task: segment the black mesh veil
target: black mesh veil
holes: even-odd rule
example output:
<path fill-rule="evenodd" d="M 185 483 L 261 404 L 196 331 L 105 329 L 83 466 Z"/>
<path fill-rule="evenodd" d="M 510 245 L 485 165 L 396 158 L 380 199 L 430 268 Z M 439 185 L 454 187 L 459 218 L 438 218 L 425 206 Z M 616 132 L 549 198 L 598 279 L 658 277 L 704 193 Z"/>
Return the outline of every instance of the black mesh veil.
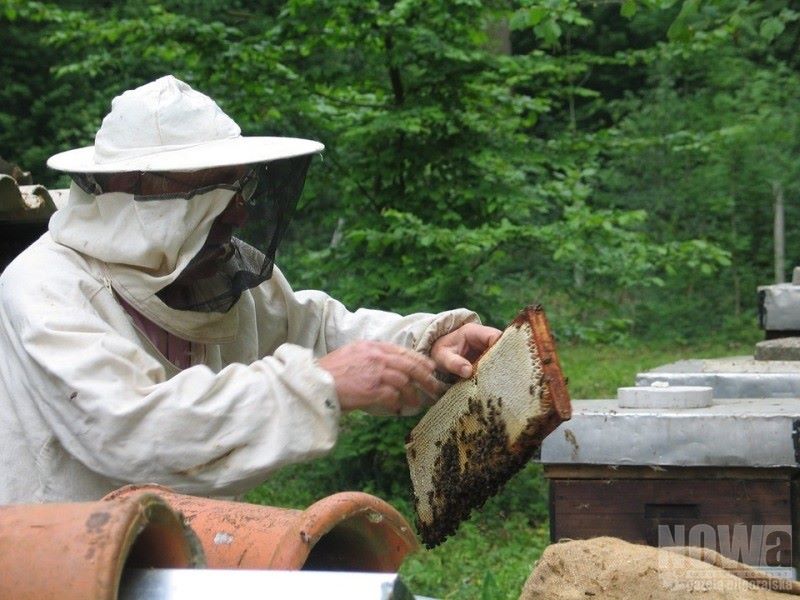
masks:
<path fill-rule="evenodd" d="M 243 292 L 259 285 L 271 277 L 278 247 L 285 233 L 303 189 L 306 176 L 313 155 L 306 155 L 254 165 L 257 187 L 248 201 L 248 236 L 263 252 L 235 237 L 231 239 L 225 262 L 218 271 L 211 276 L 193 280 L 190 285 L 182 284 L 182 293 L 174 294 L 175 282 L 157 294 L 161 299 L 173 309 L 203 312 L 227 312 L 234 306 Z M 96 194 L 102 191 L 90 175 L 74 174 L 73 178 L 79 186 L 89 193 Z M 145 201 L 153 198 L 134 196 L 135 201 Z M 188 271 L 200 254 L 186 267 Z M 231 186 L 219 185 L 226 188 Z"/>
<path fill-rule="evenodd" d="M 205 312 L 227 312 L 236 303 L 243 292 L 259 285 L 271 277 L 278 247 L 285 233 L 303 189 L 307 172 L 312 156 L 308 155 L 274 161 L 257 166 L 257 186 L 248 207 L 251 238 L 264 252 L 235 237 L 231 239 L 232 254 L 219 273 L 211 277 L 195 281 L 183 302 L 169 294 L 159 293 L 163 301 L 175 309 Z"/>
<path fill-rule="evenodd" d="M 250 203 L 250 216 L 247 228 L 251 240 L 257 240 L 257 245 L 263 248 L 268 262 L 266 276 L 262 281 L 268 279 L 271 275 L 275 257 L 280 243 L 283 239 L 298 202 L 302 194 L 307 173 L 313 154 L 269 162 L 263 171 L 256 189 L 254 202 Z"/>

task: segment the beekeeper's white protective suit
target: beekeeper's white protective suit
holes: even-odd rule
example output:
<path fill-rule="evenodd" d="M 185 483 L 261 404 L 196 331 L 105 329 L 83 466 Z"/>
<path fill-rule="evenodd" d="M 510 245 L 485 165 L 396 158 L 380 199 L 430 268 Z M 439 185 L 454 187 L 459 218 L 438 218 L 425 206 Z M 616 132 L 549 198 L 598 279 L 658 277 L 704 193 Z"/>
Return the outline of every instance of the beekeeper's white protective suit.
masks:
<path fill-rule="evenodd" d="M 269 472 L 285 464 L 315 457 L 329 450 L 336 441 L 340 410 L 332 376 L 318 365 L 315 359 L 355 339 L 386 340 L 427 353 L 435 339 L 476 318 L 474 313 L 461 309 L 437 315 L 423 314 L 405 316 L 370 310 L 347 311 L 343 305 L 320 291 L 293 292 L 277 267 L 269 280 L 245 292 L 230 311 L 205 313 L 171 309 L 154 294 L 177 277 L 202 246 L 213 222 L 231 201 L 231 191 L 215 190 L 200 198 L 136 202 L 124 193 L 107 193 L 94 197 L 73 184 L 68 204 L 52 217 L 50 231 L 12 262 L 0 278 L 0 503 L 93 500 L 128 482 L 156 482 L 186 493 L 230 495 L 241 493 L 263 481 Z M 120 297 L 158 326 L 193 342 L 192 366 L 179 370 L 160 354 L 119 302 Z"/>

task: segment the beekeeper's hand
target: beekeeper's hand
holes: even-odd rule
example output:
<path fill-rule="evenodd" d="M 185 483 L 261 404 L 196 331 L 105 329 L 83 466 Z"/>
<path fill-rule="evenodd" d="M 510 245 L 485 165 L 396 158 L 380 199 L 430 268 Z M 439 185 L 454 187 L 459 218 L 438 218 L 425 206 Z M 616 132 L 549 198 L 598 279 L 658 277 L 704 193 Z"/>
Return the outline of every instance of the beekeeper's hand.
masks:
<path fill-rule="evenodd" d="M 468 323 L 436 340 L 431 348 L 431 356 L 440 371 L 453 374 L 463 378 L 471 377 L 472 372 L 472 363 L 488 348 L 498 340 L 503 332 L 495 328 L 474 323 Z"/>
<path fill-rule="evenodd" d="M 344 346 L 319 359 L 319 364 L 333 376 L 340 405 L 343 411 L 362 409 L 379 414 L 410 414 L 419 409 L 422 399 L 417 390 L 436 398 L 443 393 L 444 386 L 434 375 L 436 366 L 433 360 L 420 353 L 389 342 L 359 341 Z"/>

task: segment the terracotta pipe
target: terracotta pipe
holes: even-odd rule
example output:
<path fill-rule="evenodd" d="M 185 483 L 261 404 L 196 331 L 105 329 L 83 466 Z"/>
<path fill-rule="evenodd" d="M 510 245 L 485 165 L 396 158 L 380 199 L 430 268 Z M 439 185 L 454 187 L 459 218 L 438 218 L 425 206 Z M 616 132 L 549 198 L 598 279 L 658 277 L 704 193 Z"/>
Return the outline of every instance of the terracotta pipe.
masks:
<path fill-rule="evenodd" d="M 355 492 L 338 493 L 318 501 L 304 511 L 182 495 L 160 486 L 142 486 L 127 486 L 110 494 L 107 498 L 116 498 L 146 490 L 158 494 L 175 509 L 181 511 L 202 542 L 209 568 L 336 570 L 375 572 L 396 572 L 407 554 L 419 547 L 411 526 L 402 515 L 384 501 L 365 493 Z"/>
<path fill-rule="evenodd" d="M 150 493 L 138 492 L 115 500 L 68 504 L 11 505 L 0 507 L 0 597 L 19 600 L 116 600 L 123 571 L 128 567 L 147 568 L 186 568 L 205 565 L 200 542 L 178 515 L 160 498 Z"/>

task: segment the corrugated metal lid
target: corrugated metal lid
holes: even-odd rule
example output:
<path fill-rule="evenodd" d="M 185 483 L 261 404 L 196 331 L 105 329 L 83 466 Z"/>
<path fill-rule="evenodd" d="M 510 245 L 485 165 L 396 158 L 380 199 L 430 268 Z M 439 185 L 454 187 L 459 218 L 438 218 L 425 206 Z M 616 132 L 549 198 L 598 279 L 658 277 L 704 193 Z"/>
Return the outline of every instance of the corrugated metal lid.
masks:
<path fill-rule="evenodd" d="M 57 208 L 65 203 L 67 195 L 67 190 L 54 190 L 52 194 L 42 185 L 27 185 L 19 186 L 13 177 L 6 175 L 0 174 L 0 221 L 5 222 L 28 223 L 46 223 Z"/>
<path fill-rule="evenodd" d="M 800 435 L 795 424 L 800 418 L 800 404 L 796 398 L 715 399 L 710 407 L 685 409 L 622 408 L 615 400 L 574 400 L 572 419 L 564 423 L 544 440 L 541 450 L 541 463 L 548 464 L 684 467 L 695 466 L 775 468 L 782 467 L 797 467 L 800 462 Z"/>

